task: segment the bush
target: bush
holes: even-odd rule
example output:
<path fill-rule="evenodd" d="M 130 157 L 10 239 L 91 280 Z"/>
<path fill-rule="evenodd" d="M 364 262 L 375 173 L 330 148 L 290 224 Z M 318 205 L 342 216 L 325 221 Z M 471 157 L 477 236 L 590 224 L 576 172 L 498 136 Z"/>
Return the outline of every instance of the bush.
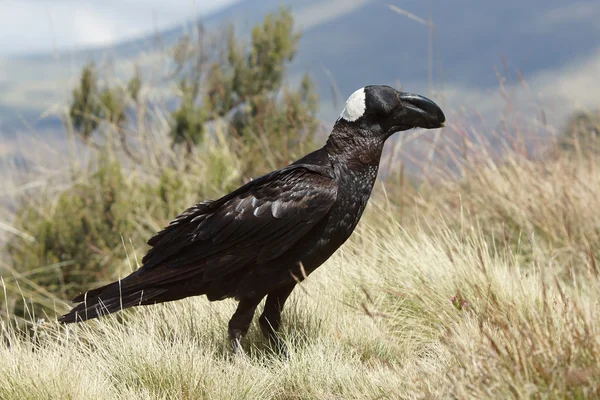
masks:
<path fill-rule="evenodd" d="M 584 154 L 588 154 L 591 152 L 597 152 L 599 148 L 600 130 L 600 110 L 594 111 L 582 111 L 574 113 L 569 119 L 563 132 L 559 140 L 560 145 L 564 150 L 575 151 Z"/>
<path fill-rule="evenodd" d="M 115 275 L 124 258 L 121 234 L 125 238 L 130 238 L 134 231 L 134 226 L 130 216 L 132 212 L 132 204 L 129 199 L 130 185 L 126 180 L 120 165 L 116 162 L 103 161 L 98 169 L 85 180 L 81 180 L 69 189 L 59 194 L 54 201 L 43 201 L 38 204 L 26 205 L 17 215 L 15 225 L 32 235 L 35 239 L 34 244 L 14 238 L 8 242 L 6 249 L 14 264 L 21 273 L 37 271 L 32 279 L 51 292 L 69 297 L 77 293 L 85 287 L 107 280 Z M 53 269 L 49 266 L 60 266 Z"/>

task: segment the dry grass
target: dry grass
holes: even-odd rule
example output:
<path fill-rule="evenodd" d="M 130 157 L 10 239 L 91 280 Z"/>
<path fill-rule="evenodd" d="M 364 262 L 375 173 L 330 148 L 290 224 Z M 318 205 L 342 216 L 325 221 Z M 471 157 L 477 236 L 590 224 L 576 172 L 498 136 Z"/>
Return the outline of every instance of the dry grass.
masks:
<path fill-rule="evenodd" d="M 254 323 L 245 341 L 247 356 L 232 357 L 226 339 L 226 324 L 236 305 L 232 301 L 208 303 L 203 297 L 134 310 L 77 326 L 59 327 L 53 322 L 35 323 L 28 338 L 4 324 L 1 335 L 6 345 L 0 348 L 0 399 L 92 398 L 97 399 L 171 399 L 224 398 L 230 399 L 469 398 L 595 398 L 600 396 L 600 283 L 597 263 L 600 191 L 598 165 L 594 158 L 566 155 L 544 162 L 533 162 L 515 156 L 502 163 L 471 168 L 465 179 L 449 181 L 427 195 L 414 196 L 412 205 L 400 209 L 382 196 L 375 196 L 366 216 L 351 241 L 295 291 L 285 311 L 285 337 L 292 352 L 288 360 L 275 356 Z"/>

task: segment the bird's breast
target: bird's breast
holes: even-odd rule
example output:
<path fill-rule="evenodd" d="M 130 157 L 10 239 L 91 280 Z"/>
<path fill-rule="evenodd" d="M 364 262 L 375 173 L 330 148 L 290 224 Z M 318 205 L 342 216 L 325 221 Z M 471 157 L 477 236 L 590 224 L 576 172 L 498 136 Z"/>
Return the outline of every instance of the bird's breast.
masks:
<path fill-rule="evenodd" d="M 331 211 L 332 221 L 337 221 L 337 223 L 331 227 L 334 235 L 340 239 L 343 243 L 351 234 L 358 223 L 364 211 L 371 194 L 377 176 L 378 166 L 366 166 L 358 170 L 341 170 L 338 176 L 338 194 L 336 202 Z"/>

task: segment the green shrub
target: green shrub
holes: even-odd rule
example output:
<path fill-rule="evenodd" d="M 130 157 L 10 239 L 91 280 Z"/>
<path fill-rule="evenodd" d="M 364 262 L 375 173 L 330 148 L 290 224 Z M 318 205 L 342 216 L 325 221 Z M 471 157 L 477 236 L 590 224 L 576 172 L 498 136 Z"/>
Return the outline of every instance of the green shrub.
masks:
<path fill-rule="evenodd" d="M 600 128 L 600 110 L 594 111 L 582 111 L 574 113 L 567 121 L 566 126 L 559 139 L 559 143 L 562 150 L 572 151 L 576 151 L 583 154 L 588 154 L 592 152 L 597 152 L 599 148 Z"/>
<path fill-rule="evenodd" d="M 104 160 L 95 172 L 86 179 L 82 179 L 67 190 L 59 194 L 55 200 L 25 205 L 17 215 L 15 225 L 27 232 L 35 238 L 35 242 L 31 243 L 16 237 L 8 241 L 6 249 L 16 269 L 21 273 L 36 271 L 30 278 L 50 292 L 70 297 L 85 288 L 113 277 L 124 259 L 124 252 L 121 235 L 125 238 L 130 238 L 134 230 L 130 215 L 132 211 L 129 197 L 130 187 L 119 164 Z M 60 268 L 50 268 L 54 265 L 60 265 Z"/>

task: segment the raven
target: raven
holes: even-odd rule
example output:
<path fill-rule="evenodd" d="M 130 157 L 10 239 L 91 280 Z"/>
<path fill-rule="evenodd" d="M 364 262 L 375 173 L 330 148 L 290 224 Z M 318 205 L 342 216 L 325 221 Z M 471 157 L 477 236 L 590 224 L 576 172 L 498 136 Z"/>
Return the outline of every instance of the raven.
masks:
<path fill-rule="evenodd" d="M 144 257 L 140 268 L 123 279 L 78 295 L 72 301 L 79 304 L 58 320 L 64 323 L 83 321 L 131 307 L 177 300 L 191 296 L 206 295 L 210 302 L 232 297 L 240 302 L 229 323 L 228 333 L 234 353 L 239 351 L 241 339 L 247 332 L 258 305 L 266 295 L 265 307 L 259 321 L 263 334 L 279 346 L 283 345 L 277 335 L 284 303 L 297 284 L 327 260 L 350 236 L 360 219 L 371 193 L 377 174 L 384 143 L 393 133 L 414 128 L 434 129 L 444 127 L 445 117 L 441 109 L 431 100 L 419 95 L 402 92 L 386 85 L 371 85 L 359 89 L 351 95 L 324 146 L 289 165 L 253 180 L 219 199 L 200 202 L 184 211 L 147 242 L 151 247 Z"/>

